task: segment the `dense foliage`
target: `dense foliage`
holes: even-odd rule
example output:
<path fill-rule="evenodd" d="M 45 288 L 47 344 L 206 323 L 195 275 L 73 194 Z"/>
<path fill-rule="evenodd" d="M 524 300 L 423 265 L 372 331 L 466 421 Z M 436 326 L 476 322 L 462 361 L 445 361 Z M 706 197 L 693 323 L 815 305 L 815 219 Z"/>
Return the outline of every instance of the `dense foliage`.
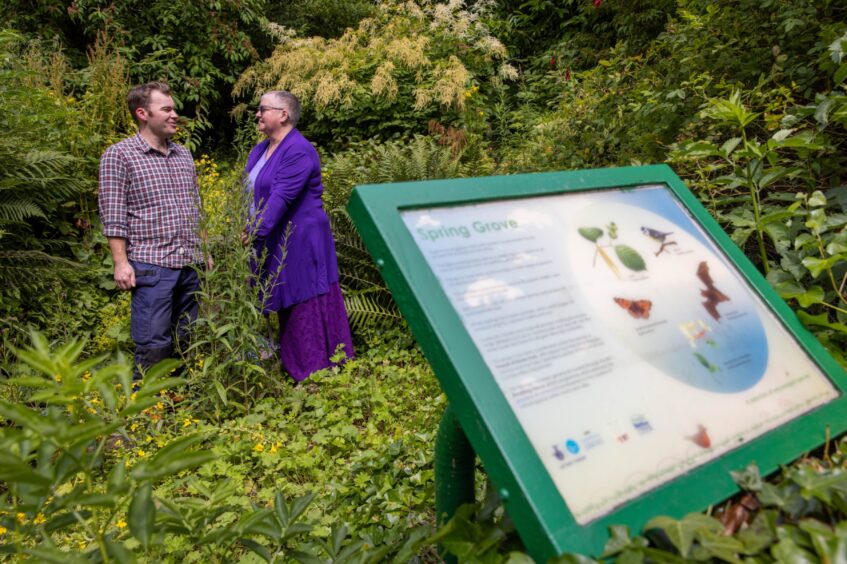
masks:
<path fill-rule="evenodd" d="M 847 6 L 835 0 L 582 0 L 369 2 L 238 0 L 187 2 L 8 1 L 0 11 L 0 153 L 0 416 L 0 552 L 46 561 L 280 561 L 325 562 L 438 561 L 437 543 L 465 561 L 528 562 L 494 491 L 479 492 L 480 505 L 465 507 L 441 531 L 434 530 L 432 450 L 444 398 L 343 208 L 354 184 L 669 162 L 842 367 L 847 358 Z M 151 371 L 138 391 L 129 385 L 128 294 L 116 292 L 95 208 L 97 159 L 105 147 L 133 130 L 123 101 L 130 83 L 169 79 L 187 119 L 178 136 L 195 150 L 214 270 L 203 274 L 201 314 L 181 365 L 164 364 Z M 290 88 L 304 101 L 303 129 L 323 153 L 326 204 L 336 236 L 343 289 L 354 330 L 358 359 L 294 387 L 274 362 L 272 323 L 258 311 L 240 235 L 246 211 L 241 179 L 244 152 L 254 140 L 250 106 L 268 88 Z M 752 466 L 735 476 L 745 494 L 708 515 L 693 514 L 678 521 L 657 515 L 644 533 L 614 527 L 604 557 L 624 561 L 835 562 L 846 553 L 845 441 L 834 439 L 824 450 L 765 480 Z M 566 555 L 559 562 L 589 562 L 585 556 Z"/>

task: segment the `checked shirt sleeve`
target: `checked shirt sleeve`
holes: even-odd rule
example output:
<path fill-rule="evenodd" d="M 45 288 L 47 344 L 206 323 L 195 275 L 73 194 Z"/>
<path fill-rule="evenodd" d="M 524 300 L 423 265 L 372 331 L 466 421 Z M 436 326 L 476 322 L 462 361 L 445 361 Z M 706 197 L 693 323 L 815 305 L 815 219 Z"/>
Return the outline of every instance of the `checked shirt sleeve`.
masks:
<path fill-rule="evenodd" d="M 100 160 L 98 205 L 104 234 L 108 237 L 115 237 L 128 238 L 129 234 L 126 203 L 129 184 L 126 162 L 118 150 L 113 147 L 106 150 Z"/>

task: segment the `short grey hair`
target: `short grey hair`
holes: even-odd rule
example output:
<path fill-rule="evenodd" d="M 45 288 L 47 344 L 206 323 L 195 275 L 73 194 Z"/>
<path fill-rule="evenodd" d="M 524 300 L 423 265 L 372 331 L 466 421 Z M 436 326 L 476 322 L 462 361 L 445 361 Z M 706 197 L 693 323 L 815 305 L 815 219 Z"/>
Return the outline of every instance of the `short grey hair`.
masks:
<path fill-rule="evenodd" d="M 285 105 L 288 112 L 290 122 L 292 126 L 296 127 L 301 114 L 301 106 L 298 98 L 288 91 L 280 90 L 275 91 L 271 91 L 267 93 L 273 95 L 281 102 Z"/>

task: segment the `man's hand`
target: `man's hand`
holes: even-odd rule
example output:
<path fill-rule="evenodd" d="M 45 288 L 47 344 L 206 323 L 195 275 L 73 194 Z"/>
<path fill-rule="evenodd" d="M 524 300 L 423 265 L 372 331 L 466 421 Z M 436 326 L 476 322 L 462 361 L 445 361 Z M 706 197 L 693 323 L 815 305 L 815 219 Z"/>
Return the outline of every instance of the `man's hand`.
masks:
<path fill-rule="evenodd" d="M 243 246 L 248 246 L 250 242 L 250 234 L 246 230 L 241 232 L 241 241 Z"/>
<path fill-rule="evenodd" d="M 136 286 L 135 272 L 129 262 L 124 262 L 120 263 L 115 263 L 114 279 L 119 289 L 124 290 L 130 290 Z"/>
<path fill-rule="evenodd" d="M 214 261 L 212 256 L 211 253 L 207 253 L 206 256 L 206 262 L 207 272 L 213 270 L 214 266 Z"/>
<path fill-rule="evenodd" d="M 126 251 L 127 243 L 126 239 L 118 237 L 109 237 L 108 240 L 114 266 L 114 279 L 118 288 L 122 290 L 130 290 L 136 286 L 135 272 L 128 260 Z"/>

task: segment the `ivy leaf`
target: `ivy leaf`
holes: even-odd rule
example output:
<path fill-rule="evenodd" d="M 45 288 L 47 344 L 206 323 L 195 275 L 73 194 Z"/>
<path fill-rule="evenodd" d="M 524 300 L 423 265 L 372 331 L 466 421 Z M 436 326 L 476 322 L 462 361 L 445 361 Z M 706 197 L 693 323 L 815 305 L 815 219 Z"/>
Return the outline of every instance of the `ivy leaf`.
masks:
<path fill-rule="evenodd" d="M 604 558 L 620 553 L 620 551 L 632 544 L 632 540 L 630 538 L 629 528 L 621 525 L 609 527 L 610 537 L 605 546 L 602 556 Z"/>
<path fill-rule="evenodd" d="M 738 533 L 736 537 L 744 546 L 743 553 L 753 555 L 761 552 L 776 541 L 775 528 L 775 523 L 779 516 L 778 512 L 771 510 L 765 510 L 758 513 L 748 527 Z"/>
<path fill-rule="evenodd" d="M 830 257 L 826 259 L 822 259 L 814 257 L 806 257 L 802 259 L 802 263 L 809 271 L 813 278 L 817 278 L 823 271 L 828 269 L 838 262 L 844 260 L 839 256 L 834 257 Z"/>
<path fill-rule="evenodd" d="M 596 243 L 599 238 L 603 236 L 603 230 L 599 228 L 591 227 L 584 227 L 578 229 L 579 234 L 591 242 Z"/>
<path fill-rule="evenodd" d="M 682 557 L 688 558 L 695 535 L 709 531 L 718 532 L 724 529 L 720 522 L 713 518 L 700 513 L 692 513 L 679 520 L 664 516 L 660 516 L 652 519 L 645 525 L 645 529 L 660 529 L 666 534 L 671 542 L 677 549 Z"/>
<path fill-rule="evenodd" d="M 788 280 L 776 284 L 775 288 L 779 294 L 784 299 L 796 299 L 801 306 L 805 308 L 815 304 L 822 303 L 825 298 L 825 293 L 822 287 L 818 286 L 814 286 L 807 289 L 792 280 Z"/>
<path fill-rule="evenodd" d="M 792 538 L 786 537 L 773 547 L 771 552 L 776 561 L 781 562 L 790 562 L 793 564 L 818 564 L 819 560 L 814 555 L 803 549 Z"/>
<path fill-rule="evenodd" d="M 743 552 L 744 546 L 738 539 L 726 536 L 719 532 L 709 530 L 698 532 L 697 537 L 700 545 L 695 552 L 718 558 L 720 560 L 733 563 L 740 563 L 739 553 Z"/>
<path fill-rule="evenodd" d="M 619 259 L 624 266 L 629 269 L 637 272 L 646 270 L 646 263 L 640 254 L 629 246 L 623 245 L 616 245 L 614 248 Z"/>
<path fill-rule="evenodd" d="M 810 536 L 815 551 L 820 558 L 822 562 L 835 563 L 840 563 L 845 562 L 845 555 L 847 555 L 847 529 L 842 522 L 839 530 L 833 531 L 830 527 L 820 522 L 813 519 L 807 519 L 799 522 L 799 527 Z"/>

